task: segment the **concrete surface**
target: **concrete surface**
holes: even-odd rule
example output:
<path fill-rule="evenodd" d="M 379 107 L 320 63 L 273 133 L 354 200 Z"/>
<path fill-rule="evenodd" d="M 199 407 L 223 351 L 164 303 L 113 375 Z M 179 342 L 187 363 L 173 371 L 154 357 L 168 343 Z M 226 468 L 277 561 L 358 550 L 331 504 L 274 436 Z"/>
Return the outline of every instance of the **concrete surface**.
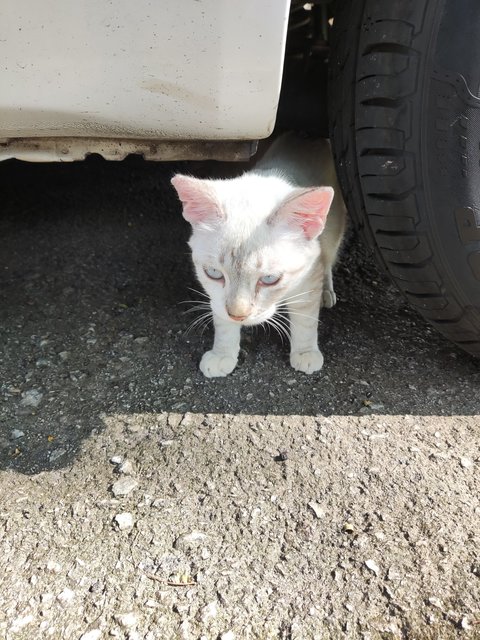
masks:
<path fill-rule="evenodd" d="M 289 369 L 287 348 L 276 335 L 253 329 L 245 333 L 241 364 L 228 379 L 205 380 L 198 371 L 198 360 L 211 341 L 211 331 L 185 333 L 192 316 L 181 301 L 197 299 L 185 240 L 189 232 L 167 180 L 176 168 L 201 174 L 225 172 L 221 165 L 152 165 L 135 159 L 115 165 L 93 158 L 82 165 L 30 165 L 12 162 L 0 165 L 2 196 L 0 219 L 0 639 L 223 639 L 439 639 L 480 637 L 479 364 L 428 328 L 377 270 L 354 234 L 350 234 L 337 275 L 338 306 L 323 313 L 320 334 L 326 362 L 322 373 L 309 377 Z"/>

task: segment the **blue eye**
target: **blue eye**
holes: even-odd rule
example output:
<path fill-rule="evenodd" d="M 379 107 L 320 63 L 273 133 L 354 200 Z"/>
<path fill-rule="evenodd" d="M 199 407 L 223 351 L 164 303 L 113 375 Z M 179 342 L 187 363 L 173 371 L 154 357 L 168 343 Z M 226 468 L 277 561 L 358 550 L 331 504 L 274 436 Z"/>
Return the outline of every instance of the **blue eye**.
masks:
<path fill-rule="evenodd" d="M 219 280 L 223 279 L 223 275 L 222 272 L 214 268 L 210 267 L 205 267 L 204 270 L 207 276 L 212 279 L 215 280 Z"/>
<path fill-rule="evenodd" d="M 259 281 L 262 284 L 268 286 L 273 285 L 279 282 L 281 276 L 277 275 L 270 274 L 260 278 Z"/>

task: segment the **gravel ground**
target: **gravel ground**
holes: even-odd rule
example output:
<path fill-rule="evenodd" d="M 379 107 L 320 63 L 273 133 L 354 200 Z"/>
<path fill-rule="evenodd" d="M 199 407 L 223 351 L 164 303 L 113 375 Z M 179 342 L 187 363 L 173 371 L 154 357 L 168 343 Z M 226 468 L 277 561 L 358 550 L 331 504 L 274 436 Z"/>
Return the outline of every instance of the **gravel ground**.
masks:
<path fill-rule="evenodd" d="M 167 179 L 178 168 L 203 175 L 233 171 L 215 164 L 181 165 L 148 164 L 136 159 L 117 164 L 94 159 L 74 165 L 32 165 L 10 162 L 0 165 L 2 187 L 0 285 L 0 638 L 24 640 L 124 638 L 129 640 L 356 639 L 439 639 L 480 637 L 479 363 L 437 335 L 408 306 L 377 270 L 353 232 L 349 236 L 337 275 L 338 306 L 323 313 L 319 336 L 325 357 L 324 371 L 310 378 L 289 368 L 287 348 L 277 336 L 256 328 L 245 333 L 240 366 L 226 379 L 205 380 L 198 370 L 198 360 L 213 338 L 210 331 L 185 333 L 192 316 L 180 302 L 197 298 L 185 240 L 189 231 Z"/>

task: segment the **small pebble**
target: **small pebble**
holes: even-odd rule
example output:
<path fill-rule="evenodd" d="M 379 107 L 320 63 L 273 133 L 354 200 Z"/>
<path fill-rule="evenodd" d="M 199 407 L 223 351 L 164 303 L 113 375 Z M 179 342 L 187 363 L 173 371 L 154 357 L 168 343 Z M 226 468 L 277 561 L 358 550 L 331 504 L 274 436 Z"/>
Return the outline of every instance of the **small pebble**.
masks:
<path fill-rule="evenodd" d="M 470 620 L 468 616 L 464 616 L 461 620 L 460 623 L 460 627 L 464 630 L 471 630 L 472 628 L 471 620 Z"/>
<path fill-rule="evenodd" d="M 474 463 L 473 462 L 470 458 L 464 457 L 463 456 L 460 460 L 460 463 L 463 468 L 470 468 L 472 467 Z"/>
<path fill-rule="evenodd" d="M 22 431 L 17 429 L 13 429 L 11 433 L 11 438 L 14 439 L 18 439 L 24 436 L 26 434 Z"/>
<path fill-rule="evenodd" d="M 209 603 L 202 609 L 201 616 L 201 621 L 204 623 L 216 617 L 218 613 L 217 606 L 217 602 L 213 601 Z"/>
<path fill-rule="evenodd" d="M 174 548 L 179 549 L 196 544 L 204 541 L 208 537 L 204 533 L 197 531 L 193 531 L 193 532 L 180 535 L 173 543 Z"/>
<path fill-rule="evenodd" d="M 44 593 L 40 596 L 42 604 L 50 604 L 52 601 L 54 597 L 53 594 L 49 593 Z"/>
<path fill-rule="evenodd" d="M 443 609 L 443 605 L 441 601 L 438 597 L 434 597 L 434 596 L 428 598 L 428 603 L 433 606 L 439 609 Z"/>
<path fill-rule="evenodd" d="M 387 573 L 387 579 L 391 581 L 397 581 L 401 579 L 401 575 L 400 572 L 393 567 L 390 567 Z"/>
<path fill-rule="evenodd" d="M 220 640 L 235 640 L 235 635 L 233 631 L 232 630 L 228 630 L 230 631 L 225 632 L 220 635 Z"/>
<path fill-rule="evenodd" d="M 32 389 L 22 393 L 22 399 L 20 402 L 21 406 L 28 407 L 37 408 L 40 404 L 44 395 L 40 391 L 36 389 Z"/>
<path fill-rule="evenodd" d="M 49 456 L 49 462 L 53 462 L 63 456 L 68 451 L 64 448 L 58 448 L 51 452 Z"/>
<path fill-rule="evenodd" d="M 13 621 L 12 627 L 10 628 L 10 632 L 15 633 L 19 632 L 22 629 L 33 621 L 34 618 L 32 614 L 25 616 L 21 616 L 17 618 Z"/>
<path fill-rule="evenodd" d="M 58 596 L 57 594 L 57 599 L 62 605 L 66 606 L 70 604 L 73 600 L 75 596 L 75 592 L 68 588 L 65 588 Z"/>
<path fill-rule="evenodd" d="M 120 464 L 118 468 L 118 472 L 125 475 L 133 475 L 134 473 L 134 469 L 133 464 L 128 460 L 126 460 Z"/>
<path fill-rule="evenodd" d="M 374 560 L 368 559 L 370 560 L 365 561 L 365 566 L 376 575 L 378 575 L 380 570 L 378 566 Z"/>
<path fill-rule="evenodd" d="M 114 617 L 118 624 L 124 628 L 128 628 L 133 627 L 137 624 L 137 616 L 132 612 L 128 612 L 126 613 L 118 614 L 114 616 Z"/>
<path fill-rule="evenodd" d="M 101 637 L 102 633 L 100 629 L 93 629 L 83 634 L 80 638 L 80 640 L 99 640 Z"/>
<path fill-rule="evenodd" d="M 120 530 L 126 530 L 130 529 L 134 526 L 134 522 L 132 514 L 127 512 L 126 512 L 115 515 L 115 521 L 117 525 Z"/>
<path fill-rule="evenodd" d="M 122 463 L 123 459 L 121 456 L 118 455 L 111 457 L 110 461 L 112 464 L 119 465 Z"/>
<path fill-rule="evenodd" d="M 159 603 L 156 601 L 152 599 L 148 599 L 145 603 L 145 606 L 151 608 L 155 608 L 159 606 Z"/>
<path fill-rule="evenodd" d="M 138 485 L 137 481 L 130 477 L 124 477 L 117 481 L 112 485 L 112 491 L 115 497 L 123 497 L 129 495 Z"/>
<path fill-rule="evenodd" d="M 60 573 L 61 569 L 61 565 L 57 562 L 53 560 L 51 560 L 47 562 L 46 569 L 51 572 L 54 573 Z"/>
<path fill-rule="evenodd" d="M 322 518 L 325 516 L 325 512 L 323 508 L 317 503 L 312 501 L 308 503 L 308 507 L 312 510 L 317 518 Z"/>

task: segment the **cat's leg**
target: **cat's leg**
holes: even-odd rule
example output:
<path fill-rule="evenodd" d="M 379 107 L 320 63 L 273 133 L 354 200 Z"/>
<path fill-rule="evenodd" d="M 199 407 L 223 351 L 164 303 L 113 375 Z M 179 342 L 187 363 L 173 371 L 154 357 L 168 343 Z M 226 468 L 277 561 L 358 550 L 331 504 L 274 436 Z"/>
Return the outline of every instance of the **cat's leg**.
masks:
<path fill-rule="evenodd" d="M 200 369 L 206 377 L 222 377 L 227 375 L 232 372 L 237 363 L 240 346 L 240 337 L 241 325 L 223 319 L 214 314 L 213 316 L 215 332 L 213 349 L 204 353 L 200 363 Z"/>
<path fill-rule="evenodd" d="M 330 265 L 325 267 L 325 272 L 323 289 L 322 296 L 322 306 L 328 308 L 332 308 L 336 303 L 336 295 L 333 284 L 332 266 Z"/>
<path fill-rule="evenodd" d="M 335 198 L 332 206 L 324 233 L 320 236 L 321 255 L 320 259 L 323 266 L 323 271 L 324 275 L 323 280 L 322 307 L 330 308 L 334 306 L 337 300 L 334 288 L 332 272 L 336 260 L 343 236 L 345 228 L 345 208 L 342 202 Z"/>
<path fill-rule="evenodd" d="M 318 371 L 322 368 L 324 360 L 323 356 L 318 347 L 318 340 L 317 333 L 321 294 L 321 290 L 317 290 L 311 293 L 311 297 L 302 304 L 291 304 L 288 308 L 290 319 L 290 338 L 291 344 L 290 359 L 290 363 L 293 368 L 308 374 Z"/>
<path fill-rule="evenodd" d="M 339 241 L 334 242 L 331 238 L 328 238 L 326 242 L 322 245 L 321 260 L 324 275 L 323 278 L 322 307 L 331 308 L 336 304 L 336 294 L 334 288 L 332 270 L 336 260 L 339 247 Z"/>

